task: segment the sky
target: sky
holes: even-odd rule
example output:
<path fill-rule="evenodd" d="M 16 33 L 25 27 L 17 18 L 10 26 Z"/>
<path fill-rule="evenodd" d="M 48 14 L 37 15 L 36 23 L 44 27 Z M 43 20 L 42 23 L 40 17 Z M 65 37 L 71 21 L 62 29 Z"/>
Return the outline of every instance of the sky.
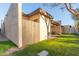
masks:
<path fill-rule="evenodd" d="M 72 25 L 73 26 L 74 25 L 74 21 L 71 16 L 71 15 L 66 9 L 62 10 L 61 11 L 60 6 L 51 8 L 50 6 L 45 6 L 41 3 L 34 3 L 36 4 L 32 3 L 28 3 L 26 4 L 27 3 L 23 4 L 22 8 L 23 6 L 23 12 L 27 14 L 28 14 L 37 9 L 37 8 L 41 8 L 46 11 L 53 16 L 55 21 L 60 21 L 61 19 L 61 24 L 64 25 Z M 73 8 L 79 8 L 79 4 L 72 4 Z"/>
<path fill-rule="evenodd" d="M 9 3 L 0 3 L 0 26 L 1 28 L 1 23 L 2 23 L 8 10 L 10 5 Z"/>
<path fill-rule="evenodd" d="M 52 8 L 49 6 L 44 7 L 42 3 L 25 3 L 22 5 L 22 9 L 24 13 L 28 14 L 32 12 L 38 8 L 41 8 L 46 11 L 53 16 L 55 21 L 57 21 L 61 20 L 63 26 L 64 25 L 74 25 L 74 21 L 71 17 L 71 14 L 65 9 L 66 10 L 61 10 L 60 7 L 54 7 Z M 11 4 L 9 3 L 0 3 L 0 26 L 1 28 L 1 24 L 4 20 L 6 14 Z M 78 6 L 79 6 L 78 4 L 73 4 L 74 9 L 75 8 L 79 8 Z"/>

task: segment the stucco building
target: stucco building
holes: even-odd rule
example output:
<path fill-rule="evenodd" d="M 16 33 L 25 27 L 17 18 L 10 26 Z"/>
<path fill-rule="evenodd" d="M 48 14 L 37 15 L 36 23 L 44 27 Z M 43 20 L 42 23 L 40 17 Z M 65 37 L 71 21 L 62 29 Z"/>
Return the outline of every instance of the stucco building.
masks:
<path fill-rule="evenodd" d="M 10 40 L 18 46 L 19 48 L 30 44 L 36 43 L 43 40 L 47 39 L 49 34 L 51 31 L 51 26 L 50 28 L 51 22 L 52 16 L 45 11 L 40 8 L 39 8 L 31 13 L 30 14 L 26 14 L 22 13 L 22 5 L 20 4 L 15 3 L 11 4 L 11 5 L 6 15 L 3 23 L 1 28 L 1 32 Z"/>
<path fill-rule="evenodd" d="M 53 20 L 53 17 L 47 12 L 40 8 L 39 8 L 36 10 L 28 14 L 23 13 L 22 10 L 22 5 L 20 4 L 15 3 L 11 4 L 11 5 L 6 15 L 3 23 L 1 28 L 1 32 L 10 40 L 18 46 L 19 48 L 24 46 L 39 42 L 40 41 L 48 39 L 51 32 L 56 32 L 54 33 L 59 34 L 62 32 L 60 30 L 61 26 L 58 22 L 52 21 L 54 22 L 50 21 Z"/>
<path fill-rule="evenodd" d="M 23 39 L 23 44 L 25 45 L 34 43 L 47 39 L 49 34 L 47 34 L 51 32 L 51 26 L 50 28 L 51 23 L 50 19 L 51 21 L 52 18 L 47 12 L 40 8 L 38 8 L 38 9 L 29 14 L 24 14 L 23 12 L 22 17 L 22 21 L 23 21 L 22 25 L 24 25 L 22 27 L 23 31 L 22 29 L 23 37 L 22 35 Z M 28 39 L 29 39 L 29 40 L 28 41 Z"/>
<path fill-rule="evenodd" d="M 10 6 L 6 15 L 4 19 L 4 21 L 1 27 L 1 31 L 5 36 L 19 47 L 22 47 L 22 9 L 21 4 L 13 3 L 14 4 L 10 4 L 12 5 Z"/>

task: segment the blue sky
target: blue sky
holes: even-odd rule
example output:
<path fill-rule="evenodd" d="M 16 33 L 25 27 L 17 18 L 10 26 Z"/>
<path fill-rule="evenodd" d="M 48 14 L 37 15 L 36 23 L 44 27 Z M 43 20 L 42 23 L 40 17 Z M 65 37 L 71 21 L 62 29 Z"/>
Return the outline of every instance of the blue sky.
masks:
<path fill-rule="evenodd" d="M 63 26 L 64 25 L 74 25 L 74 21 L 71 17 L 71 15 L 66 9 L 62 10 L 61 11 L 60 7 L 54 7 L 52 8 L 48 6 L 44 7 L 42 3 L 35 3 L 37 4 L 32 3 L 28 4 L 30 3 L 26 4 L 23 4 L 22 8 L 23 6 L 23 12 L 27 14 L 37 9 L 37 8 L 41 8 L 48 12 L 50 14 L 54 17 L 55 21 L 57 21 L 61 20 Z M 72 4 L 73 7 L 76 8 L 79 6 L 78 4 Z"/>
<path fill-rule="evenodd" d="M 0 25 L 1 27 L 1 23 L 2 23 L 7 12 L 9 8 L 10 4 L 8 3 L 0 3 Z"/>
<path fill-rule="evenodd" d="M 74 23 L 73 19 L 72 19 L 70 14 L 67 10 L 63 10 L 63 12 L 59 7 L 55 7 L 51 9 L 51 7 L 47 6 L 48 7 L 44 7 L 42 3 L 27 3 L 23 4 L 22 8 L 23 6 L 23 12 L 27 14 L 30 13 L 38 8 L 42 8 L 43 9 L 53 16 L 55 20 L 56 21 L 61 20 L 62 21 L 62 25 L 73 25 Z M 7 12 L 11 4 L 9 3 L 0 3 L 0 25 L 2 23 Z M 74 9 L 75 8 L 79 6 L 78 4 L 73 4 Z"/>

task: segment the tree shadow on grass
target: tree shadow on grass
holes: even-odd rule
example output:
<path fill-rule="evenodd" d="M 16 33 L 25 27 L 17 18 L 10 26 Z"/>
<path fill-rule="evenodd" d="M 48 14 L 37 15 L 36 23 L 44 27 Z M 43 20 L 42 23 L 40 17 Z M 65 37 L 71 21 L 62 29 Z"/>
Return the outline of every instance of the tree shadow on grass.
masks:
<path fill-rule="evenodd" d="M 61 41 L 57 41 L 60 42 L 64 42 L 68 43 L 79 44 L 79 40 L 63 40 Z"/>
<path fill-rule="evenodd" d="M 78 36 L 60 36 L 57 38 L 79 38 Z"/>
<path fill-rule="evenodd" d="M 61 38 L 79 38 L 79 34 L 67 34 L 65 35 L 61 35 L 57 37 Z"/>

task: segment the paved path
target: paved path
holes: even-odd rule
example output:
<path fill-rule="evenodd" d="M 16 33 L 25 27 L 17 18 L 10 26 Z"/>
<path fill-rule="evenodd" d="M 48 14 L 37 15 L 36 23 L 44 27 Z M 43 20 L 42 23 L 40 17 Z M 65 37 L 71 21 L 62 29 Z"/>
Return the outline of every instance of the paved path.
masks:
<path fill-rule="evenodd" d="M 8 49 L 5 51 L 5 56 L 9 55 L 17 51 L 22 50 L 16 47 L 13 47 Z"/>
<path fill-rule="evenodd" d="M 1 34 L 0 35 L 0 41 L 7 41 L 8 39 L 4 36 Z"/>
<path fill-rule="evenodd" d="M 19 51 L 25 48 L 12 47 L 12 48 L 7 49 L 4 54 L 6 56 L 13 56 L 11 54 L 17 51 Z"/>

